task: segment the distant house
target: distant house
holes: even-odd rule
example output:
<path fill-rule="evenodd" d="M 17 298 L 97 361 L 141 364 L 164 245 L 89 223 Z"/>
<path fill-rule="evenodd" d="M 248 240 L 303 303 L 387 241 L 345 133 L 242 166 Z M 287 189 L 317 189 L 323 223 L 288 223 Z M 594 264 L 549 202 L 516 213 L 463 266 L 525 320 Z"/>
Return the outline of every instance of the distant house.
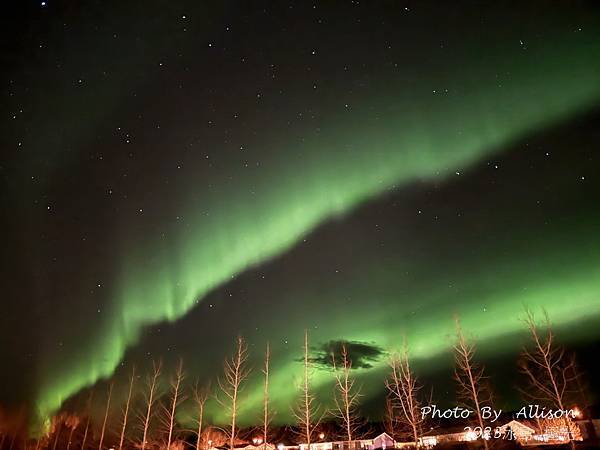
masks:
<path fill-rule="evenodd" d="M 396 441 L 390 436 L 384 432 L 374 438 L 371 443 L 369 450 L 381 449 L 386 450 L 384 449 L 394 448 L 396 445 Z"/>
<path fill-rule="evenodd" d="M 540 420 L 538 431 L 533 435 L 533 439 L 537 443 L 564 443 L 570 441 L 570 440 L 579 441 L 583 440 L 582 433 L 577 423 L 569 419 L 568 420 L 557 418 L 559 419 L 546 419 Z"/>
<path fill-rule="evenodd" d="M 275 450 L 276 448 L 274 444 L 266 443 L 268 444 L 250 444 L 240 447 L 235 447 L 235 450 Z"/>
<path fill-rule="evenodd" d="M 582 440 L 581 433 L 575 423 L 571 421 L 567 424 L 562 420 L 549 420 L 547 419 L 540 422 L 540 427 L 534 421 L 513 420 L 501 426 L 493 427 L 487 439 L 502 439 L 515 441 L 522 445 L 538 445 L 542 443 L 564 443 L 570 440 Z M 439 444 L 450 442 L 466 442 L 475 440 L 479 438 L 473 431 L 465 430 L 464 426 L 445 429 L 441 432 L 437 430 L 426 433 L 421 437 L 421 446 L 428 448 L 434 447 Z"/>
<path fill-rule="evenodd" d="M 532 441 L 537 432 L 537 428 L 532 424 L 523 421 L 511 420 L 511 421 L 499 427 L 498 428 L 499 432 L 507 439 L 513 439 L 521 443 L 526 443 Z"/>
<path fill-rule="evenodd" d="M 382 433 L 371 439 L 360 439 L 349 441 L 340 441 L 324 442 L 310 443 L 310 450 L 375 450 L 382 449 L 380 450 L 392 449 L 396 447 L 396 441 L 386 433 Z M 299 444 L 299 450 L 308 450 L 307 444 Z"/>
<path fill-rule="evenodd" d="M 370 440 L 355 440 L 351 441 L 346 441 L 324 442 L 310 443 L 310 450 L 356 450 L 367 449 L 366 445 L 367 446 Z M 299 444 L 299 450 L 307 450 L 307 444 Z"/>
<path fill-rule="evenodd" d="M 457 427 L 446 428 L 442 430 L 434 430 L 424 433 L 420 439 L 421 441 L 421 445 L 427 448 L 433 447 L 439 444 L 451 442 L 462 442 L 475 440 L 474 436 L 470 435 L 464 426 L 455 426 Z"/>

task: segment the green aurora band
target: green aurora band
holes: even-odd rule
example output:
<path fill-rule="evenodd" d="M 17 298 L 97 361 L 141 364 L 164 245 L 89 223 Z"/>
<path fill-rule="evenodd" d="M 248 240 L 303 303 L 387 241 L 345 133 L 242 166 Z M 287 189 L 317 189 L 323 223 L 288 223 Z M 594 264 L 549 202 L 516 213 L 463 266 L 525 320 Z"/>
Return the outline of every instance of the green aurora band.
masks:
<path fill-rule="evenodd" d="M 600 42 L 573 49 L 566 38 L 542 49 L 530 48 L 526 55 L 516 56 L 509 52 L 495 56 L 493 68 L 487 59 L 455 61 L 434 79 L 421 81 L 407 90 L 390 80 L 380 101 L 364 100 L 365 105 L 376 104 L 378 114 L 357 112 L 336 120 L 330 129 L 301 143 L 283 138 L 263 144 L 270 153 L 269 178 L 247 175 L 213 194 L 204 192 L 201 201 L 190 194 L 186 231 L 174 240 L 133 241 L 123 252 L 120 283 L 108 316 L 70 358 L 59 363 L 48 360 L 35 402 L 41 418 L 50 416 L 70 396 L 104 378 L 111 377 L 128 348 L 138 343 L 144 328 L 164 321 L 175 322 L 198 304 L 203 297 L 241 273 L 286 252 L 323 223 L 349 213 L 367 201 L 386 193 L 390 188 L 428 180 L 444 180 L 493 155 L 496 150 L 534 131 L 567 119 L 597 104 L 600 93 Z M 486 300 L 493 315 L 467 309 L 460 314 L 466 328 L 475 330 L 482 342 L 515 332 L 521 327 L 514 313 L 520 304 L 543 305 L 560 324 L 600 313 L 600 304 L 594 297 L 600 285 L 598 258 L 592 256 L 579 267 L 563 268 L 565 278 L 548 279 L 526 292 L 511 292 L 508 288 L 494 291 L 494 297 Z M 393 314 L 382 314 L 377 307 L 362 317 L 361 324 L 345 332 L 340 320 L 329 331 L 319 331 L 319 340 L 343 334 L 345 339 L 372 342 L 390 348 L 404 331 L 409 338 L 415 357 L 428 358 L 448 349 L 452 310 L 450 306 L 430 312 L 426 318 L 391 322 Z M 296 363 L 291 355 L 274 372 L 272 387 L 279 410 L 284 411 L 294 395 L 289 383 Z M 243 404 L 247 415 L 260 401 L 260 388 L 249 388 L 249 400 Z M 474 291 L 485 291 L 495 274 L 482 272 Z M 328 384 L 327 374 L 316 374 L 316 385 Z M 426 295 L 435 303 L 438 293 L 433 289 Z M 448 94 L 433 93 L 440 86 L 448 87 Z M 511 73 L 498 84 L 496 74 Z M 509 267 L 506 273 L 519 273 L 518 267 Z M 298 307 L 302 306 L 302 294 L 298 294 Z M 396 334 L 389 331 L 393 324 Z"/>

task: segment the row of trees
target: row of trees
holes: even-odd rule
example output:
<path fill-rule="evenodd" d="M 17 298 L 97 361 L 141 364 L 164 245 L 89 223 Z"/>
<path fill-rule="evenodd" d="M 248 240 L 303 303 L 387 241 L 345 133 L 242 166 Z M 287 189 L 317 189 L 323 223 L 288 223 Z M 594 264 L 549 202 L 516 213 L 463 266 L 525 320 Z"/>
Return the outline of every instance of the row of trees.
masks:
<path fill-rule="evenodd" d="M 581 374 L 577 366 L 574 354 L 568 354 L 562 346 L 557 345 L 548 315 L 544 310 L 544 317 L 541 323 L 537 322 L 532 311 L 526 309 L 524 321 L 531 339 L 531 344 L 523 349 L 518 362 L 519 371 L 524 376 L 526 387 L 520 391 L 526 401 L 556 410 L 568 410 L 575 398 L 582 402 L 583 411 L 589 410 Z M 408 432 L 413 441 L 419 443 L 423 432 L 425 419 L 421 416 L 421 407 L 424 403 L 421 394 L 422 387 L 411 368 L 408 347 L 405 345 L 401 352 L 393 354 L 390 360 L 391 373 L 386 382 L 388 393 L 386 422 L 391 433 Z M 486 426 L 486 420 L 482 417 L 481 408 L 485 406 L 494 407 L 490 381 L 483 366 L 477 363 L 475 356 L 476 347 L 474 341 L 466 337 L 457 318 L 456 323 L 456 340 L 453 348 L 455 363 L 454 379 L 457 385 L 457 397 L 463 406 L 475 412 L 474 422 L 482 431 Z M 559 426 L 567 430 L 574 447 L 573 437 L 579 435 L 579 431 L 569 418 L 559 419 Z M 487 440 L 483 440 L 483 447 L 488 450 L 489 445 Z"/>
<path fill-rule="evenodd" d="M 140 378 L 133 367 L 129 380 L 126 399 L 121 411 L 118 427 L 110 427 L 111 403 L 113 395 L 113 383 L 108 384 L 100 426 L 93 434 L 91 419 L 92 392 L 87 401 L 86 414 L 61 413 L 54 417 L 49 432 L 41 438 L 30 442 L 27 448 L 61 450 L 107 449 L 183 449 L 191 446 L 197 450 L 217 445 L 237 446 L 240 429 L 238 422 L 244 385 L 250 374 L 248 346 L 241 336 L 236 339 L 233 355 L 225 360 L 222 374 L 213 393 L 209 386 L 201 387 L 196 383 L 192 390 L 192 400 L 196 406 L 196 425 L 193 430 L 181 428 L 176 420 L 178 408 L 186 398 L 185 377 L 182 360 L 169 380 L 168 391 L 161 384 L 162 364 L 155 362 L 151 373 L 147 376 L 140 396 L 135 395 Z M 318 404 L 312 385 L 314 361 L 311 357 L 308 332 L 304 331 L 302 373 L 298 388 L 299 397 L 294 409 L 296 441 L 309 445 L 319 440 L 320 425 L 325 418 L 336 420 L 341 431 L 339 439 L 350 441 L 359 438 L 364 431 L 364 420 L 359 411 L 361 389 L 353 375 L 352 360 L 346 345 L 331 353 L 331 364 L 335 389 L 332 409 L 327 410 Z M 548 316 L 539 325 L 531 311 L 526 311 L 525 322 L 533 343 L 523 351 L 519 366 L 528 384 L 525 394 L 528 399 L 551 408 L 567 410 L 567 396 L 582 385 L 574 358 L 556 344 Z M 427 402 L 423 397 L 423 387 L 412 369 L 409 348 L 406 340 L 400 350 L 389 355 L 389 374 L 385 381 L 387 394 L 385 422 L 388 433 L 397 438 L 405 437 L 416 443 L 420 442 L 426 425 L 420 409 Z M 483 367 L 476 362 L 474 341 L 465 336 L 458 320 L 456 320 L 456 338 L 454 347 L 455 367 L 454 377 L 458 388 L 458 397 L 462 404 L 475 412 L 475 425 L 485 429 L 486 423 L 480 412 L 482 406 L 493 406 L 492 389 Z M 262 369 L 263 381 L 263 396 L 260 431 L 254 431 L 255 443 L 266 445 L 270 440 L 270 428 L 272 416 L 269 391 L 271 350 L 267 343 Z M 204 412 L 208 398 L 215 398 L 229 419 L 226 427 L 209 427 L 205 425 Z M 16 449 L 22 447 L 14 435 L 4 432 L 0 438 L 0 448 Z M 194 436 L 193 443 L 182 440 Z M 488 449 L 485 439 L 482 444 Z"/>

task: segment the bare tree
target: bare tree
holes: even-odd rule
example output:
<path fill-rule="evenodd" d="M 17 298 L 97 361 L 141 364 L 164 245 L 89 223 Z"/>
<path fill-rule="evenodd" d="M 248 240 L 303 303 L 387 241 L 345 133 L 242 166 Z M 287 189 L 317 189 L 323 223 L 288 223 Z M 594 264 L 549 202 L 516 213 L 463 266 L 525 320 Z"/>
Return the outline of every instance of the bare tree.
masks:
<path fill-rule="evenodd" d="M 334 398 L 335 408 L 333 412 L 334 416 L 342 422 L 345 437 L 348 442 L 353 440 L 362 423 L 359 419 L 358 411 L 357 411 L 360 395 L 360 388 L 355 387 L 355 380 L 351 375 L 352 363 L 348 356 L 346 344 L 342 344 L 341 351 L 341 366 L 337 366 L 335 353 L 333 351 L 331 356 L 335 379 L 335 389 Z"/>
<path fill-rule="evenodd" d="M 219 387 L 224 397 L 216 400 L 228 411 L 230 418 L 229 442 L 230 450 L 234 448 L 237 432 L 236 428 L 239 405 L 239 396 L 243 387 L 243 383 L 249 376 L 250 370 L 247 366 L 248 353 L 247 344 L 241 336 L 237 336 L 234 354 L 230 359 L 226 359 L 224 363 L 224 372 L 223 377 L 218 380 Z"/>
<path fill-rule="evenodd" d="M 548 316 L 544 311 L 545 316 L 542 331 L 538 325 L 533 314 L 530 310 L 526 310 L 525 322 L 531 336 L 533 344 L 532 349 L 523 349 L 520 365 L 521 372 L 525 375 L 532 389 L 528 390 L 527 395 L 535 400 L 542 401 L 558 409 L 565 409 L 565 399 L 570 383 L 576 380 L 574 369 L 574 361 L 566 357 L 565 350 L 554 343 L 554 336 Z"/>
<path fill-rule="evenodd" d="M 64 418 L 62 413 L 57 416 L 54 417 L 53 422 L 53 427 L 55 435 L 53 446 L 53 450 L 56 450 L 60 434 L 61 434 L 63 422 Z M 12 448 L 13 444 L 11 440 L 11 444 L 10 447 Z M 13 436 L 13 440 L 14 442 L 14 438 Z"/>
<path fill-rule="evenodd" d="M 584 426 L 586 427 L 588 437 L 594 440 L 597 436 L 593 423 L 592 416 L 593 418 L 591 403 L 589 399 L 589 385 L 586 378 L 577 361 L 575 356 L 573 356 L 573 376 L 575 380 L 577 388 L 577 397 L 581 407 L 579 412 L 586 421 Z"/>
<path fill-rule="evenodd" d="M 574 359 L 567 356 L 563 347 L 556 344 L 548 315 L 544 310 L 544 318 L 541 328 L 537 323 L 534 314 L 531 310 L 527 309 L 524 321 L 528 329 L 533 344 L 531 349 L 524 348 L 519 364 L 520 369 L 527 379 L 530 389 L 523 393 L 530 399 L 541 402 L 556 409 L 565 410 L 566 396 L 574 386 L 570 386 L 578 379 Z M 567 429 L 571 428 L 570 418 L 566 418 L 566 425 Z"/>
<path fill-rule="evenodd" d="M 580 366 L 577 361 L 575 356 L 573 356 L 573 363 L 572 367 L 573 377 L 575 381 L 576 388 L 578 401 L 580 402 L 581 406 L 581 412 L 583 416 L 589 419 L 591 424 L 591 406 L 589 398 L 589 386 L 584 374 Z"/>
<path fill-rule="evenodd" d="M 75 414 L 71 414 L 66 418 L 65 423 L 65 425 L 70 429 L 66 450 L 69 450 L 71 446 L 72 442 L 72 438 L 75 430 L 79 425 L 81 420 L 79 416 Z"/>
<path fill-rule="evenodd" d="M 419 394 L 422 387 L 419 383 L 414 373 L 411 368 L 408 347 L 405 343 L 401 352 L 392 354 L 389 360 L 389 365 L 391 369 L 391 373 L 385 382 L 386 387 L 389 393 L 390 425 L 395 431 L 397 425 L 401 425 L 406 430 L 408 430 L 415 443 L 416 448 L 420 445 L 420 438 L 424 421 L 421 414 L 421 404 L 419 400 Z M 398 410 L 399 415 L 395 414 Z"/>
<path fill-rule="evenodd" d="M 184 378 L 183 365 L 182 359 L 180 358 L 175 376 L 172 378 L 170 383 L 171 387 L 171 399 L 168 407 L 163 406 L 164 419 L 163 422 L 167 432 L 167 438 L 166 449 L 170 449 L 173 442 L 174 428 L 175 424 L 176 410 L 179 405 L 184 399 L 181 393 L 181 384 Z"/>
<path fill-rule="evenodd" d="M 294 416 L 298 425 L 298 438 L 306 443 L 307 447 L 306 450 L 310 450 L 310 447 L 313 440 L 312 438 L 320 421 L 319 415 L 319 408 L 316 403 L 316 400 L 311 389 L 311 368 L 312 364 L 309 355 L 309 346 L 308 329 L 304 333 L 303 356 L 303 376 L 300 387 L 301 395 L 297 406 L 293 411 Z"/>
<path fill-rule="evenodd" d="M 458 319 L 456 319 L 456 325 L 457 341 L 454 347 L 455 361 L 455 370 L 454 377 L 458 385 L 458 395 L 465 405 L 474 410 L 476 416 L 477 424 L 482 429 L 482 434 L 485 428 L 481 410 L 484 405 L 491 402 L 491 393 L 487 386 L 487 380 L 484 374 L 484 368 L 475 363 L 474 358 L 475 348 L 475 344 L 466 340 Z M 489 446 L 486 438 L 483 436 L 484 449 L 488 450 Z"/>
<path fill-rule="evenodd" d="M 152 416 L 151 414 L 154 405 L 159 395 L 158 389 L 162 363 L 160 361 L 156 362 L 153 362 L 153 373 L 148 377 L 147 384 L 147 392 L 145 392 L 145 414 L 142 414 L 142 428 L 143 434 L 142 441 L 139 445 L 141 450 L 145 449 L 148 443 L 149 432 L 149 428 Z"/>
<path fill-rule="evenodd" d="M 86 446 L 89 429 L 91 420 L 91 407 L 93 399 L 94 393 L 93 389 L 92 391 L 91 389 L 90 393 L 86 406 L 86 414 L 87 416 L 85 429 L 81 444 L 80 450 L 84 450 L 87 448 Z"/>
<path fill-rule="evenodd" d="M 393 398 L 392 399 L 392 394 L 388 393 L 385 397 L 385 410 L 383 420 L 384 431 L 393 438 L 397 438 L 397 430 L 396 417 Z M 388 379 L 386 380 L 386 388 L 387 386 Z"/>
<path fill-rule="evenodd" d="M 200 450 L 201 446 L 203 428 L 203 424 L 204 410 L 207 399 L 208 399 L 209 389 L 199 389 L 197 381 L 194 390 L 194 400 L 196 404 L 198 416 L 197 421 L 197 428 L 196 433 L 197 437 L 196 442 L 196 450 Z"/>
<path fill-rule="evenodd" d="M 103 449 L 104 438 L 105 434 L 106 426 L 109 414 L 110 405 L 111 401 L 113 387 L 113 383 L 111 382 L 109 386 L 106 406 L 104 418 L 101 430 L 101 432 L 98 449 L 101 450 Z"/>
<path fill-rule="evenodd" d="M 119 442 L 119 450 L 123 449 L 124 440 L 127 426 L 129 412 L 133 389 L 135 378 L 135 366 L 133 366 L 131 374 L 130 379 L 128 394 L 125 406 L 123 413 L 123 417 L 120 437 Z"/>
<path fill-rule="evenodd" d="M 82 440 L 80 448 L 82 450 L 87 449 L 86 442 L 87 444 L 87 439 L 89 431 L 90 421 L 91 421 L 91 417 L 88 415 L 86 422 L 86 426 L 84 430 L 84 434 Z"/>
<path fill-rule="evenodd" d="M 270 351 L 270 345 L 267 341 L 265 352 L 263 371 L 264 378 L 263 401 L 263 418 L 262 422 L 263 434 L 263 445 L 265 450 L 266 450 L 268 441 L 268 436 L 269 428 L 271 420 L 270 401 L 269 396 L 269 380 L 270 360 L 271 356 Z"/>

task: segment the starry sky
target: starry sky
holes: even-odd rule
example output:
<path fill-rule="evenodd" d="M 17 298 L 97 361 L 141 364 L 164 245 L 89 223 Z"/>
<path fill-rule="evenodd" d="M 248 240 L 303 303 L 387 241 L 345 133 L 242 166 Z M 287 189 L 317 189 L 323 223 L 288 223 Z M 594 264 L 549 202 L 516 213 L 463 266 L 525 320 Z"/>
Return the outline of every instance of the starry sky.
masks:
<path fill-rule="evenodd" d="M 523 343 L 521 316 L 524 305 L 547 310 L 566 343 L 582 349 L 583 359 L 600 340 L 600 177 L 600 9 L 595 2 L 491 2 L 337 1 L 333 2 L 51 1 L 12 4 L 3 15 L 2 149 L 2 313 L 0 317 L 1 404 L 10 409 L 25 405 L 33 418 L 44 418 L 114 375 L 118 393 L 132 363 L 143 369 L 160 357 L 169 368 L 182 356 L 190 379 L 215 380 L 238 332 L 248 338 L 252 364 L 259 366 L 266 341 L 273 347 L 272 390 L 278 422 L 289 422 L 304 328 L 310 333 L 317 391 L 324 397 L 333 383 L 325 355 L 347 341 L 368 404 L 379 405 L 387 354 L 407 337 L 418 369 L 426 377 L 448 371 L 453 315 L 460 315 L 465 330 L 479 342 L 482 358 L 493 367 L 510 366 Z M 251 424 L 261 403 L 260 371 L 257 366 L 245 392 L 242 417 Z M 221 419 L 219 408 L 211 408 L 213 419 Z"/>

